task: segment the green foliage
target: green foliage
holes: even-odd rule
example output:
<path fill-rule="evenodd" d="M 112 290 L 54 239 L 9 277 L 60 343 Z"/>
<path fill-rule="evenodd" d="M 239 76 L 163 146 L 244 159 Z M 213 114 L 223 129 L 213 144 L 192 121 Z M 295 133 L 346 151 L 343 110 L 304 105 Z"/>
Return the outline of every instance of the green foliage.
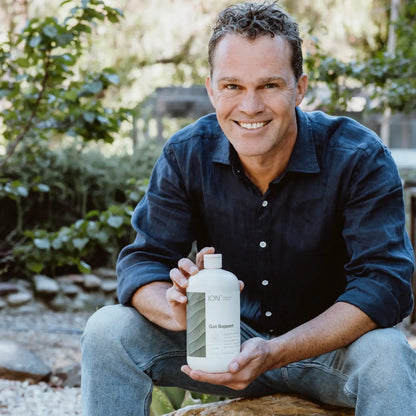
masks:
<path fill-rule="evenodd" d="M 119 10 L 108 7 L 102 1 L 92 0 L 83 0 L 71 9 L 68 16 L 60 23 L 55 17 L 37 18 L 29 20 L 20 35 L 9 34 L 9 41 L 0 44 L 0 96 L 6 103 L 0 116 L 3 126 L 3 135 L 7 145 L 7 151 L 0 163 L 0 170 L 23 140 L 30 140 L 34 146 L 39 140 L 47 140 L 53 135 L 64 133 L 80 137 L 84 140 L 102 140 L 110 143 L 118 131 L 122 122 L 128 115 L 128 111 L 124 109 L 116 110 L 104 107 L 100 99 L 110 87 L 118 83 L 118 77 L 114 70 L 107 68 L 98 74 L 92 73 L 83 74 L 78 65 L 79 59 L 85 51 L 86 44 L 85 39 L 91 32 L 91 27 L 98 22 L 108 21 L 116 24 L 123 13 Z M 75 2 L 65 1 L 62 5 Z"/>
<path fill-rule="evenodd" d="M 392 55 L 387 53 L 386 45 L 381 49 L 371 52 L 367 58 L 348 62 L 343 62 L 327 55 L 321 51 L 317 45 L 317 52 L 306 57 L 305 64 L 309 71 L 310 81 L 314 84 L 325 83 L 330 91 L 330 98 L 322 104 L 327 110 L 346 110 L 351 99 L 357 92 L 364 95 L 367 101 L 366 110 L 374 110 L 381 111 L 388 107 L 395 111 L 410 112 L 416 109 L 416 102 L 414 98 L 416 94 L 416 33 L 413 29 L 416 23 L 416 0 L 412 0 L 403 4 L 400 17 L 396 24 L 397 42 L 396 53 Z"/>
<path fill-rule="evenodd" d="M 70 226 L 61 228 L 57 231 L 47 233 L 45 229 L 25 231 L 24 236 L 28 238 L 16 247 L 13 252 L 17 264 L 21 264 L 32 273 L 47 273 L 53 276 L 58 267 L 75 265 L 81 273 L 87 273 L 92 270 L 88 262 L 88 256 L 100 249 L 110 254 L 114 260 L 119 250 L 119 242 L 130 228 L 130 221 L 133 208 L 129 205 L 113 206 L 105 211 L 92 211 L 88 213 L 85 219 L 80 219 Z"/>
<path fill-rule="evenodd" d="M 114 266 L 116 256 L 121 247 L 132 239 L 130 217 L 133 207 L 143 195 L 147 180 L 137 178 L 148 178 L 159 149 L 149 147 L 132 156 L 126 155 L 106 157 L 97 151 L 81 151 L 73 146 L 54 151 L 43 146 L 42 151 L 34 155 L 28 151 L 19 151 L 14 154 L 6 168 L 7 178 L 0 178 L 0 204 L 3 216 L 10 220 L 0 223 L 0 253 L 10 253 L 3 262 L 3 273 L 7 271 L 23 274 L 44 272 L 54 275 L 65 267 L 75 267 L 84 272 L 89 268 L 85 264 Z"/>
<path fill-rule="evenodd" d="M 150 408 L 150 412 L 151 416 L 160 416 L 186 406 L 191 405 L 209 403 L 224 400 L 224 397 L 217 396 L 198 393 L 188 391 L 175 387 L 159 387 L 155 386 L 153 390 L 151 407 Z"/>

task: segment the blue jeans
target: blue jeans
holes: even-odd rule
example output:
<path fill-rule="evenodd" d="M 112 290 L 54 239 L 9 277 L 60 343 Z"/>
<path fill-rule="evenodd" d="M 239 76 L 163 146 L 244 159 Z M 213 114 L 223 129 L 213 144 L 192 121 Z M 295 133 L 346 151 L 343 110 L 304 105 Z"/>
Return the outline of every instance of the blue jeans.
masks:
<path fill-rule="evenodd" d="M 316 357 L 293 363 L 285 367 L 266 372 L 244 390 L 237 391 L 224 387 L 194 381 L 180 371 L 180 367 L 186 363 L 185 333 L 168 331 L 153 324 L 143 317 L 134 308 L 117 305 L 101 308 L 89 319 L 82 337 L 82 403 L 84 416 L 148 416 L 153 385 L 176 386 L 189 390 L 230 397 L 256 397 L 276 393 L 298 393 L 325 403 L 356 408 L 356 416 L 416 416 L 416 353 L 412 350 L 403 334 L 397 328 L 379 329 L 369 332 L 347 347 Z M 253 337 L 269 338 L 255 331 L 243 323 L 241 328 L 242 342 Z"/>

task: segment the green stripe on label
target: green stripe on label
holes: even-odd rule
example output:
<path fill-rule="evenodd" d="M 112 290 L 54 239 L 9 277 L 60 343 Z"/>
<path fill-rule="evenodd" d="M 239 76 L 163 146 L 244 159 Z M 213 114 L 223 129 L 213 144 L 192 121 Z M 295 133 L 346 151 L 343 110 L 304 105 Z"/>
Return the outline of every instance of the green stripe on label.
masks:
<path fill-rule="evenodd" d="M 194 357 L 206 357 L 206 324 L 205 293 L 193 292 L 188 292 L 187 295 L 188 300 L 187 305 L 187 355 Z"/>

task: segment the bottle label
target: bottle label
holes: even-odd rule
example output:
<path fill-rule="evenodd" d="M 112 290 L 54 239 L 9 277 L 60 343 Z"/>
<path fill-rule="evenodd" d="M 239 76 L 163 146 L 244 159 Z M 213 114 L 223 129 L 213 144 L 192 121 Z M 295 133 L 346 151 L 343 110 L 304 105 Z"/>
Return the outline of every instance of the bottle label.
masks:
<path fill-rule="evenodd" d="M 226 293 L 212 293 L 188 292 L 187 315 L 187 355 L 193 357 L 211 357 L 217 355 L 228 355 L 233 356 L 240 351 L 240 304 L 239 293 L 234 292 Z"/>

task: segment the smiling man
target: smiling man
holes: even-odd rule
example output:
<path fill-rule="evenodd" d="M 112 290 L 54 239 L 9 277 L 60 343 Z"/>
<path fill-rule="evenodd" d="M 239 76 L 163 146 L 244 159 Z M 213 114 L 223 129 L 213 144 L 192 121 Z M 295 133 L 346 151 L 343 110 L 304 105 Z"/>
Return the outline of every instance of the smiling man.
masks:
<path fill-rule="evenodd" d="M 358 416 L 408 416 L 416 414 L 416 355 L 401 332 L 393 327 L 411 312 L 413 301 L 410 282 L 414 267 L 413 253 L 405 228 L 402 183 L 389 151 L 374 133 L 351 119 L 331 117 L 321 112 L 306 113 L 298 109 L 307 91 L 307 76 L 303 74 L 301 44 L 297 24 L 274 3 L 242 3 L 228 7 L 219 16 L 209 43 L 210 74 L 205 84 L 216 113 L 204 117 L 172 136 L 153 169 L 148 191 L 133 213 L 132 223 L 137 233 L 135 241 L 121 251 L 117 265 L 120 305 L 102 308 L 91 317 L 83 335 L 82 392 L 84 415 L 148 415 L 153 385 L 172 386 L 230 397 L 252 397 L 281 392 L 299 393 L 326 403 L 354 407 Z M 231 361 L 228 372 L 215 374 L 192 370 L 186 363 L 186 290 L 188 278 L 203 267 L 203 253 L 222 252 L 224 267 L 241 278 L 241 353 Z M 195 265 L 187 256 L 195 240 L 200 250 Z"/>

